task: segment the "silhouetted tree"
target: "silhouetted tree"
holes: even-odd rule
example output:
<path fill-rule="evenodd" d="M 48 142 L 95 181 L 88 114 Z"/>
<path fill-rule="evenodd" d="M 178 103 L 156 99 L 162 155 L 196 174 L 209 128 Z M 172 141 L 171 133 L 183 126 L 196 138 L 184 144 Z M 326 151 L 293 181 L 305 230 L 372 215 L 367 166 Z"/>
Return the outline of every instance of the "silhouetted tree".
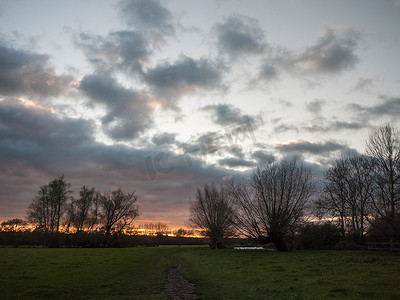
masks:
<path fill-rule="evenodd" d="M 83 186 L 79 192 L 79 198 L 73 199 L 68 208 L 68 219 L 71 224 L 75 227 L 77 232 L 84 230 L 92 231 L 94 227 L 98 220 L 99 200 L 99 196 L 94 188 L 90 188 Z"/>
<path fill-rule="evenodd" d="M 59 235 L 62 219 L 66 211 L 66 203 L 71 192 L 69 189 L 71 185 L 65 181 L 63 176 L 62 176 L 53 180 L 47 185 L 41 187 L 38 193 L 34 198 L 28 208 L 27 212 L 28 220 L 42 230 L 51 233 L 50 246 L 59 246 Z"/>
<path fill-rule="evenodd" d="M 376 229 L 382 228 L 382 232 L 391 241 L 395 240 L 399 230 L 397 221 L 400 214 L 400 138 L 399 131 L 391 125 L 386 125 L 375 129 L 370 134 L 366 144 L 366 151 L 369 156 L 373 158 L 374 163 L 373 167 L 374 187 L 373 200 L 371 204 L 373 210 L 374 218 L 381 222 L 371 222 L 371 225 L 379 224 Z"/>
<path fill-rule="evenodd" d="M 235 223 L 240 233 L 250 238 L 254 238 L 263 243 L 273 242 L 280 251 L 287 250 L 285 239 L 297 229 L 302 220 L 306 206 L 309 202 L 311 197 L 315 191 L 315 183 L 310 169 L 306 167 L 295 158 L 290 159 L 268 164 L 264 169 L 258 168 L 254 171 L 249 182 L 232 180 L 227 182 L 226 185 L 237 207 Z"/>
<path fill-rule="evenodd" d="M 369 204 L 372 200 L 373 182 L 374 179 L 372 175 L 373 167 L 372 160 L 368 157 L 363 155 L 353 154 L 336 160 L 332 167 L 326 171 L 323 192 L 322 196 L 315 202 L 320 216 L 327 216 L 337 218 L 341 231 L 343 237 L 347 232 L 357 239 L 363 239 L 365 234 L 367 217 L 370 211 Z"/>
<path fill-rule="evenodd" d="M 234 220 L 234 216 L 232 204 L 224 187 L 220 185 L 220 188 L 215 187 L 213 183 L 211 186 L 205 184 L 203 189 L 197 187 L 196 200 L 190 204 L 190 224 L 197 229 L 201 231 L 203 235 L 210 238 L 210 248 L 215 249 L 222 248 L 224 239 L 231 236 L 235 233 L 235 229 L 233 221 Z"/>
<path fill-rule="evenodd" d="M 105 234 L 106 245 L 110 245 L 112 241 L 109 240 L 109 236 L 112 234 L 118 235 L 120 233 L 129 225 L 133 222 L 133 220 L 139 216 L 139 213 L 137 205 L 135 205 L 137 198 L 134 191 L 131 193 L 123 193 L 120 188 L 116 190 L 111 192 L 100 194 L 99 205 L 101 210 L 100 214 L 100 218 Z"/>

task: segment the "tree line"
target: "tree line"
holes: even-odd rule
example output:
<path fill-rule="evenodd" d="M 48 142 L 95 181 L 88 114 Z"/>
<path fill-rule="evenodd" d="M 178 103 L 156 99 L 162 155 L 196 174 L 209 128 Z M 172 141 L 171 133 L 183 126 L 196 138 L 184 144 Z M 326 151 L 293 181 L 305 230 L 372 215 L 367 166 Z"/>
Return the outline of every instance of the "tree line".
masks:
<path fill-rule="evenodd" d="M 390 124 L 374 129 L 366 142 L 366 154 L 350 153 L 336 160 L 325 173 L 322 180 L 317 178 L 309 167 L 299 158 L 284 159 L 280 161 L 271 162 L 263 168 L 257 167 L 249 178 L 240 180 L 230 179 L 219 185 L 211 184 L 197 189 L 196 198 L 190 205 L 190 223 L 201 230 L 204 235 L 210 237 L 210 247 L 215 249 L 224 247 L 225 238 L 233 236 L 243 236 L 257 241 L 262 244 L 274 243 L 278 250 L 288 250 L 288 242 L 293 241 L 295 236 L 304 236 L 305 242 L 311 233 L 316 239 L 326 235 L 339 236 L 341 240 L 349 240 L 359 244 L 365 243 L 367 238 L 388 242 L 400 242 L 400 136 L 397 129 Z M 319 225 L 310 226 L 309 219 L 320 220 Z"/>
<path fill-rule="evenodd" d="M 115 237 L 130 225 L 139 215 L 139 211 L 136 204 L 137 198 L 135 191 L 131 192 L 124 192 L 120 189 L 101 193 L 92 188 L 83 185 L 79 192 L 79 198 L 72 197 L 71 184 L 66 182 L 64 175 L 53 180 L 47 185 L 41 186 L 37 194 L 33 199 L 27 210 L 27 218 L 29 222 L 35 226 L 35 231 L 46 233 L 46 241 L 50 247 L 58 247 L 60 244 L 61 231 L 67 233 L 73 230 L 78 233 L 83 231 L 88 232 L 101 232 L 104 236 L 104 245 L 111 245 Z"/>

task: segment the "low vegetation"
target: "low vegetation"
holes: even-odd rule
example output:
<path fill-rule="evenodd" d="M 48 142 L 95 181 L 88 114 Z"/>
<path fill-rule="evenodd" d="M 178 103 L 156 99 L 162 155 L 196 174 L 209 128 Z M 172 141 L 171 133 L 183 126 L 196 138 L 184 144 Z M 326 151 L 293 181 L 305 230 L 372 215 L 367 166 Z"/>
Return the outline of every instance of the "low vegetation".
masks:
<path fill-rule="evenodd" d="M 185 247 L 167 246 L 165 247 L 103 248 L 52 249 L 48 248 L 0 248 L 0 294 L 3 299 L 36 299 L 40 298 L 65 299 L 168 299 L 165 290 L 168 269 L 178 267 L 178 271 L 188 280 L 195 285 L 195 293 L 202 299 L 320 299 L 335 298 L 358 299 L 400 299 L 400 255 L 391 253 L 373 253 L 361 251 L 304 251 L 276 252 L 261 250 L 237 250 L 229 249 L 212 251 L 205 247 Z"/>

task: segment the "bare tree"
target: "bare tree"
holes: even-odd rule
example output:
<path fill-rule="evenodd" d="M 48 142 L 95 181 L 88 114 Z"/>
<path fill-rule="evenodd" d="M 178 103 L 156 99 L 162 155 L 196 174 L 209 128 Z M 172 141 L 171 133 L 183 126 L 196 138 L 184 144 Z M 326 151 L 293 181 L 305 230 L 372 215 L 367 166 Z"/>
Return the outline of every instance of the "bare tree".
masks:
<path fill-rule="evenodd" d="M 370 224 L 376 224 L 378 219 L 382 222 L 386 232 L 381 232 L 387 235 L 387 237 L 391 242 L 399 235 L 398 221 L 400 218 L 400 138 L 399 131 L 391 125 L 386 125 L 375 129 L 370 134 L 366 144 L 366 151 L 369 156 L 373 158 L 374 163 L 373 172 L 375 186 L 372 204 L 372 208 L 374 212 L 375 221 Z"/>
<path fill-rule="evenodd" d="M 369 214 L 368 205 L 372 199 L 373 181 L 373 176 L 371 176 L 372 166 L 370 157 L 356 154 L 341 158 L 335 161 L 334 165 L 325 173 L 325 178 L 323 192 L 320 198 L 315 202 L 320 215 L 337 218 L 343 236 L 348 232 L 357 239 L 363 239 L 365 234 L 365 224 Z"/>
<path fill-rule="evenodd" d="M 75 228 L 77 232 L 85 230 L 93 230 L 94 227 L 98 220 L 98 212 L 99 196 L 94 188 L 90 188 L 83 186 L 79 192 L 79 198 L 73 199 L 69 206 L 68 211 L 68 217 L 69 221 Z"/>
<path fill-rule="evenodd" d="M 294 157 L 292 159 L 271 163 L 263 169 L 257 168 L 253 173 L 249 182 L 231 180 L 227 185 L 229 191 L 237 206 L 235 223 L 239 231 L 245 236 L 258 239 L 261 243 L 274 242 L 278 250 L 287 250 L 285 239 L 296 230 L 301 222 L 304 215 L 304 210 L 315 190 L 315 183 L 310 169 L 306 167 Z"/>
<path fill-rule="evenodd" d="M 66 203 L 71 193 L 69 189 L 71 185 L 64 180 L 64 176 L 62 176 L 53 180 L 47 185 L 41 187 L 38 193 L 34 198 L 27 211 L 28 219 L 31 222 L 37 225 L 37 227 L 44 231 L 52 233 L 50 241 L 50 246 L 59 247 L 59 235 L 61 223 L 66 211 Z"/>
<path fill-rule="evenodd" d="M 190 224 L 195 228 L 201 231 L 203 235 L 210 238 L 210 249 L 217 249 L 223 247 L 224 239 L 231 236 L 235 233 L 235 228 L 233 222 L 234 217 L 232 204 L 224 187 L 222 185 L 218 188 L 213 185 L 209 186 L 206 183 L 202 189 L 197 187 L 196 200 L 190 204 Z"/>
<path fill-rule="evenodd" d="M 50 217 L 50 211 L 51 207 L 50 205 L 50 201 L 47 190 L 49 186 L 45 185 L 41 186 L 36 196 L 34 197 L 27 210 L 27 218 L 30 223 L 36 225 L 36 229 L 46 231 L 50 231 L 51 226 L 50 225 L 51 222 Z"/>
<path fill-rule="evenodd" d="M 349 166 L 344 159 L 341 159 L 336 161 L 332 167 L 326 171 L 323 192 L 322 194 L 316 202 L 316 205 L 320 216 L 324 215 L 330 217 L 337 218 L 341 232 L 341 235 L 344 236 L 346 232 L 348 218 L 350 214 L 348 204 L 352 193 L 354 193 L 354 186 L 349 186 L 347 181 L 349 170 Z"/>
<path fill-rule="evenodd" d="M 110 192 L 105 193 L 100 195 L 99 205 L 101 209 L 100 218 L 105 233 L 106 245 L 109 245 L 112 241 L 109 240 L 109 236 L 113 233 L 116 237 L 120 233 L 136 219 L 139 215 L 137 204 L 136 206 L 137 197 L 134 190 L 132 193 L 125 193 L 120 190 L 122 189 L 117 189 L 117 190 Z"/>

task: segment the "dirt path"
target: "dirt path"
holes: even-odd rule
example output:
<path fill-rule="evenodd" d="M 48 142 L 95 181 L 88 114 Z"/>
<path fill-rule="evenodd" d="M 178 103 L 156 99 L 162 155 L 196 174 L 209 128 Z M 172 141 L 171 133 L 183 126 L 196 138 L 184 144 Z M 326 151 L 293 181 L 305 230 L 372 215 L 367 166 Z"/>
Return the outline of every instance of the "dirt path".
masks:
<path fill-rule="evenodd" d="M 178 268 L 170 268 L 167 272 L 167 283 L 165 287 L 165 292 L 169 295 L 175 300 L 188 299 L 188 300 L 193 299 L 197 299 L 197 297 L 194 293 L 194 285 L 186 280 L 183 276 L 178 273 Z"/>

